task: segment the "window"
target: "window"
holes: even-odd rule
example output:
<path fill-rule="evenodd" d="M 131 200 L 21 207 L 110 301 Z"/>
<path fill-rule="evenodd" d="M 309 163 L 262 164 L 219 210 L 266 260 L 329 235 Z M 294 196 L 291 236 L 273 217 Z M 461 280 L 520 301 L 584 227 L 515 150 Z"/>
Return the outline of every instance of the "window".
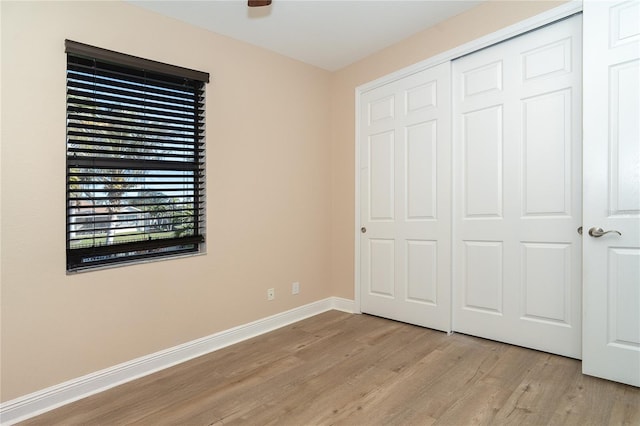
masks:
<path fill-rule="evenodd" d="M 73 271 L 111 264 L 197 252 L 203 249 L 205 230 L 204 98 L 204 86 L 209 80 L 209 74 L 109 51 L 68 40 L 66 44 L 67 62 L 67 180 L 66 229 L 67 271 Z"/>

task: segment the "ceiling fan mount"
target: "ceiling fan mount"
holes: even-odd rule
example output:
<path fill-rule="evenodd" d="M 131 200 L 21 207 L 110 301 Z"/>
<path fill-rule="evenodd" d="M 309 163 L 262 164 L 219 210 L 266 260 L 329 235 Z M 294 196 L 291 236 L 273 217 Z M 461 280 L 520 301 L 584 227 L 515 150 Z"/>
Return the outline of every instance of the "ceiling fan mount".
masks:
<path fill-rule="evenodd" d="M 272 1 L 273 0 L 248 0 L 248 6 L 251 7 L 258 7 L 267 6 L 271 5 Z"/>

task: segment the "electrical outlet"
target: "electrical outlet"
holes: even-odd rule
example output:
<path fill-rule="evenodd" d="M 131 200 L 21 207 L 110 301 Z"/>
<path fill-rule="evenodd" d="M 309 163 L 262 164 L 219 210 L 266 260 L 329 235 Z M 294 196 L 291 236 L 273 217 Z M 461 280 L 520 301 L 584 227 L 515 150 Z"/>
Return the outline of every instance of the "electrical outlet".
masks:
<path fill-rule="evenodd" d="M 274 300 L 275 298 L 275 289 L 273 288 L 269 288 L 267 291 L 267 299 L 270 300 Z"/>
<path fill-rule="evenodd" d="M 292 294 L 294 295 L 299 294 L 300 290 L 300 286 L 299 282 L 296 282 L 292 283 Z"/>

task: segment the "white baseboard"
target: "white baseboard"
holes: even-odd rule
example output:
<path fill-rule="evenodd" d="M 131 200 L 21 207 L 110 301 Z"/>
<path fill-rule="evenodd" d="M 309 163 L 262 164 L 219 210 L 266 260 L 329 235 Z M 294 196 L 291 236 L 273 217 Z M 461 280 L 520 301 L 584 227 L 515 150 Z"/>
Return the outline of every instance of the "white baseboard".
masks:
<path fill-rule="evenodd" d="M 354 300 L 337 297 L 332 297 L 332 309 L 348 313 L 361 313 L 356 310 L 356 306 Z"/>
<path fill-rule="evenodd" d="M 142 357 L 56 385 L 0 404 L 0 425 L 11 425 L 83 398 L 189 360 L 268 332 L 329 310 L 337 310 L 354 313 L 355 305 L 353 300 L 331 297 L 243 325 Z"/>

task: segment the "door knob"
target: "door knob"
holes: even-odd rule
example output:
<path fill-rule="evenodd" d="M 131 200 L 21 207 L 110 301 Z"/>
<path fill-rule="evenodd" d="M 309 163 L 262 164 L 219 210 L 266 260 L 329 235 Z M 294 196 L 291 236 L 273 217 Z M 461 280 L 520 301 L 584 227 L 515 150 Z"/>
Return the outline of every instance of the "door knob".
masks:
<path fill-rule="evenodd" d="M 593 227 L 589 229 L 589 235 L 593 237 L 598 238 L 609 233 L 616 233 L 620 236 L 622 235 L 619 231 L 615 230 L 611 230 L 605 231 L 601 228 L 599 228 Z"/>
<path fill-rule="evenodd" d="M 367 231 L 366 227 L 361 227 L 361 233 L 363 233 L 363 234 L 367 232 Z"/>

